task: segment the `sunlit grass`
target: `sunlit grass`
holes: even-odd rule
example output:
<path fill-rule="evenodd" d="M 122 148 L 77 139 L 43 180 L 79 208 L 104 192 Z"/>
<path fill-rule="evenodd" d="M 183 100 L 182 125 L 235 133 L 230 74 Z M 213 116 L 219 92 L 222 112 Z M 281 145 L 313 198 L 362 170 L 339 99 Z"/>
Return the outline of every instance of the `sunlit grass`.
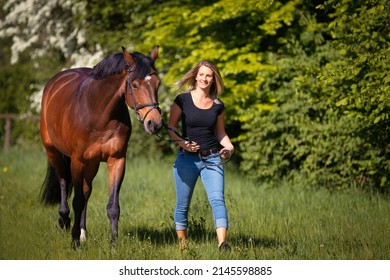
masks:
<path fill-rule="evenodd" d="M 57 226 L 58 206 L 45 207 L 39 203 L 39 193 L 46 169 L 46 158 L 42 149 L 11 149 L 8 154 L 0 154 L 1 171 L 0 180 L 0 259 L 185 259 L 199 259 L 203 260 L 218 259 L 281 259 L 285 260 L 304 259 L 389 259 L 390 255 L 390 220 L 388 216 L 390 212 L 389 200 L 379 195 L 369 195 L 354 189 L 333 193 L 321 188 L 316 189 L 283 183 L 277 186 L 252 182 L 235 170 L 233 164 L 227 165 L 226 198 L 230 222 L 229 240 L 233 248 L 232 253 L 220 254 L 217 249 L 217 242 L 213 227 L 211 210 L 201 183 L 197 184 L 190 210 L 190 236 L 185 250 L 179 250 L 172 220 L 175 198 L 171 166 L 172 159 L 159 159 L 146 156 L 128 159 L 125 179 L 120 193 L 121 215 L 118 240 L 114 248 L 110 243 L 110 228 L 105 208 L 108 198 L 108 181 L 106 164 L 102 163 L 94 184 L 87 215 L 88 240 L 77 250 L 72 250 L 70 232 L 60 230 Z"/>

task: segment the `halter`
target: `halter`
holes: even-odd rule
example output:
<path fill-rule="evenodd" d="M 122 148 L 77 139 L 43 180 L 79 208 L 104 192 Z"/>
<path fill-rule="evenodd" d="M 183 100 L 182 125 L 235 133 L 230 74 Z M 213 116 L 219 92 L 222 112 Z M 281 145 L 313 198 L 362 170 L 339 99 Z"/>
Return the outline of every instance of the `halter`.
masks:
<path fill-rule="evenodd" d="M 161 110 L 158 103 L 157 102 L 151 103 L 139 104 L 137 103 L 131 87 L 130 84 L 130 75 L 133 70 L 129 68 L 127 71 L 128 72 L 126 76 L 126 90 L 129 94 L 131 101 L 133 105 L 133 108 L 136 114 L 137 119 L 143 124 L 145 119 L 150 112 L 154 109 L 158 110 L 158 111 L 161 115 Z M 143 117 L 139 111 L 141 109 L 146 107 L 151 107 L 146 113 Z M 155 72 L 152 72 L 148 75 L 152 75 L 156 73 Z"/>

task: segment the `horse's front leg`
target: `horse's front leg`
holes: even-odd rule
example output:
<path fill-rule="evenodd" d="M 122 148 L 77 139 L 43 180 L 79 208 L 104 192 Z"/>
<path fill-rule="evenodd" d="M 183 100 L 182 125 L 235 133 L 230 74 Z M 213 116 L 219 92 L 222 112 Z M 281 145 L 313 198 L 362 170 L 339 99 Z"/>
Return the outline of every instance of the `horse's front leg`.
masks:
<path fill-rule="evenodd" d="M 111 224 L 112 236 L 112 243 L 116 240 L 118 236 L 118 223 L 120 214 L 119 195 L 121 185 L 124 177 L 125 169 L 125 157 L 120 158 L 116 158 L 110 157 L 107 161 L 108 168 L 109 174 L 109 198 L 107 206 L 107 214 Z"/>

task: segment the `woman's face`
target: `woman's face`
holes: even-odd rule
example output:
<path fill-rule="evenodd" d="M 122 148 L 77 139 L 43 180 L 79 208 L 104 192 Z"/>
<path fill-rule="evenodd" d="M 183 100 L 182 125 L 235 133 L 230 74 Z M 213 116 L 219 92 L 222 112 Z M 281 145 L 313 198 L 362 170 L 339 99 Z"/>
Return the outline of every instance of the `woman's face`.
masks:
<path fill-rule="evenodd" d="M 196 78 L 197 83 L 198 87 L 202 89 L 206 89 L 210 87 L 213 81 L 213 71 L 209 68 L 206 66 L 201 66 L 198 71 Z"/>

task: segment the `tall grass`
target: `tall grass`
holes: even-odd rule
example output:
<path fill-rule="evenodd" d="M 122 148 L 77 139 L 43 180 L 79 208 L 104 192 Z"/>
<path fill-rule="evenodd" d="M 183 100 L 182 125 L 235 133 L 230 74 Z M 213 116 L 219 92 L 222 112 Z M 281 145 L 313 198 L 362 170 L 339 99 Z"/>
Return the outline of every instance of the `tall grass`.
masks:
<path fill-rule="evenodd" d="M 72 250 L 70 232 L 60 230 L 57 226 L 58 206 L 43 206 L 39 201 L 39 194 L 46 168 L 46 157 L 43 149 L 19 148 L 0 155 L 0 259 L 146 259 L 203 259 L 260 259 L 307 260 L 330 259 L 390 259 L 390 240 L 388 236 L 390 229 L 390 201 L 381 195 L 363 193 L 354 189 L 332 193 L 322 188 L 313 188 L 285 183 L 266 184 L 251 182 L 230 163 L 226 167 L 226 201 L 230 219 L 229 240 L 233 248 L 231 253 L 219 254 L 212 222 L 212 214 L 203 187 L 200 182 L 196 188 L 190 210 L 190 236 L 187 248 L 183 252 L 178 249 L 172 218 L 175 196 L 171 169 L 173 157 L 161 159 L 146 155 L 128 159 L 125 179 L 120 193 L 121 215 L 118 241 L 114 247 L 110 244 L 110 228 L 105 208 L 108 198 L 108 181 L 106 165 L 102 163 L 98 174 L 94 181 L 94 187 L 88 208 L 87 218 L 88 236 L 87 242 L 78 250 Z"/>

